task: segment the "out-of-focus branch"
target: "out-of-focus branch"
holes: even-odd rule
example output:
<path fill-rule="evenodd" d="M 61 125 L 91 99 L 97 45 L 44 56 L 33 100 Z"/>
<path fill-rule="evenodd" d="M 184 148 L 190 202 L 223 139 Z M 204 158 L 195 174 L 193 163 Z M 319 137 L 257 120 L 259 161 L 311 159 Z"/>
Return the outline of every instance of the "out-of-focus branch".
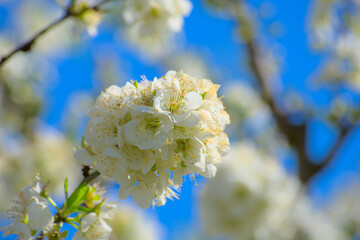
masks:
<path fill-rule="evenodd" d="M 44 34 L 48 31 L 56 26 L 62 22 L 66 19 L 71 16 L 71 15 L 70 11 L 67 11 L 64 16 L 63 16 L 59 19 L 49 25 L 36 34 L 29 40 L 23 44 L 17 47 L 5 56 L 1 58 L 0 63 L 0 67 L 15 54 L 18 52 L 22 51 L 25 52 L 30 51 L 32 47 L 38 38 Z"/>
<path fill-rule="evenodd" d="M 102 0 L 102 1 L 92 6 L 89 6 L 84 8 L 79 11 L 74 11 L 73 8 L 74 2 L 73 0 L 69 8 L 67 9 L 62 17 L 50 24 L 36 34 L 30 39 L 26 42 L 12 50 L 11 52 L 4 56 L 0 59 L 0 67 L 6 62 L 15 54 L 18 52 L 23 51 L 21 52 L 26 52 L 30 51 L 33 46 L 38 38 L 39 38 L 47 32 L 58 25 L 63 22 L 67 19 L 71 17 L 75 17 L 80 15 L 89 10 L 99 10 L 100 6 L 111 0 Z"/>
<path fill-rule="evenodd" d="M 336 142 L 322 162 L 318 164 L 313 163 L 308 157 L 306 149 L 306 135 L 307 121 L 305 121 L 299 125 L 295 125 L 288 121 L 288 117 L 277 107 L 274 97 L 268 85 L 269 81 L 268 76 L 263 70 L 261 62 L 261 54 L 259 51 L 260 47 L 256 41 L 256 34 L 250 18 L 247 15 L 244 9 L 242 1 L 230 0 L 231 9 L 236 19 L 241 26 L 240 34 L 245 42 L 245 48 L 248 55 L 250 68 L 260 86 L 262 93 L 261 95 L 263 99 L 269 106 L 279 130 L 288 140 L 290 145 L 297 151 L 298 157 L 298 164 L 299 178 L 303 183 L 307 184 L 311 178 L 325 167 L 331 160 L 341 146 L 343 141 L 347 134 L 351 131 L 352 127 L 346 128 L 340 128 L 340 135 Z"/>

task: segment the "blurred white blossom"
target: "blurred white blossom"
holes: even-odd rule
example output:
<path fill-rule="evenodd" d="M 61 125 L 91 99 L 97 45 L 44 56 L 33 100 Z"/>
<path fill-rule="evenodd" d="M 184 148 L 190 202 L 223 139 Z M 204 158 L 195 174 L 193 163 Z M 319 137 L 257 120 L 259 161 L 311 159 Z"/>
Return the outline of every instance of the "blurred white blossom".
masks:
<path fill-rule="evenodd" d="M 173 34 L 181 31 L 184 23 L 184 17 L 188 16 L 192 9 L 192 3 L 188 0 L 125 0 L 121 9 L 121 14 L 125 23 L 124 28 L 126 34 L 130 42 L 145 52 L 157 55 L 161 55 L 164 51 L 169 43 L 169 41 Z"/>
<path fill-rule="evenodd" d="M 161 229 L 158 222 L 151 218 L 147 216 L 141 211 L 130 206 L 122 204 L 122 205 L 117 207 L 113 209 L 109 212 L 109 219 L 106 220 L 109 225 L 113 230 L 110 237 L 111 240 L 161 240 Z"/>
<path fill-rule="evenodd" d="M 245 138 L 251 140 L 264 149 L 268 150 L 269 152 L 276 153 L 280 148 L 285 146 L 285 141 L 281 141 L 281 136 L 278 135 L 277 130 L 271 111 L 268 106 L 254 88 L 244 83 L 238 82 L 225 86 L 225 93 L 224 104 L 232 120 L 228 129 L 229 135 L 231 139 L 237 139 L 241 140 Z"/>
<path fill-rule="evenodd" d="M 286 174 L 277 161 L 247 142 L 241 142 L 233 145 L 232 150 L 224 160 L 218 171 L 217 176 L 206 184 L 201 196 L 201 210 L 206 232 L 215 235 L 225 236 L 231 239 L 243 239 L 266 240 L 273 239 L 296 240 L 300 239 L 315 240 L 327 239 L 336 240 L 345 240 L 342 230 L 320 210 L 315 208 L 311 201 L 304 192 L 297 178 Z"/>
<path fill-rule="evenodd" d="M 216 177 L 207 183 L 201 197 L 202 218 L 205 224 L 206 232 L 216 235 L 222 235 L 234 239 L 253 239 L 257 240 L 280 239 L 290 239 L 294 233 L 292 228 L 288 228 L 288 219 L 300 188 L 299 184 L 295 179 L 287 176 L 275 160 L 268 157 L 260 152 L 252 145 L 248 143 L 241 143 L 233 145 L 233 150 L 232 150 L 224 160 L 220 166 Z"/>
<path fill-rule="evenodd" d="M 296 234 L 293 239 L 297 239 L 320 240 L 324 239 L 333 240 L 342 240 L 347 239 L 342 228 L 327 215 L 321 208 L 317 207 L 307 198 L 304 196 L 298 198 L 294 209 L 291 213 L 289 220 L 296 230 Z"/>
<path fill-rule="evenodd" d="M 359 46 L 360 40 L 360 29 L 358 23 L 360 19 L 360 2 L 356 0 L 349 0 L 345 1 L 339 0 L 317 0 L 312 17 L 311 25 L 312 41 L 313 45 L 326 53 L 326 60 L 321 69 L 320 78 L 323 82 L 340 83 L 344 83 L 354 90 L 360 91 L 360 50 Z"/>
<path fill-rule="evenodd" d="M 91 8 L 89 10 L 89 7 L 94 6 L 100 1 L 92 0 L 77 0 L 79 1 L 75 1 L 75 5 L 73 6 L 72 10 L 76 12 L 83 12 L 77 16 L 77 20 L 78 18 L 85 26 L 89 35 L 95 37 L 98 33 L 98 26 L 101 22 L 103 18 L 103 12 L 99 10 Z"/>
<path fill-rule="evenodd" d="M 5 209 L 8 205 L 8 200 L 14 197 L 24 184 L 38 171 L 47 182 L 47 186 L 50 191 L 56 195 L 63 194 L 63 186 L 65 178 L 68 177 L 72 185 L 78 183 L 82 176 L 80 166 L 73 157 L 73 149 L 70 142 L 58 132 L 52 129 L 45 129 L 36 133 L 32 140 L 10 136 L 6 136 L 4 131 L 0 132 L 1 136 L 0 141 L 2 148 L 0 148 L 0 184 L 6 195 L 0 197 L 0 209 Z"/>
<path fill-rule="evenodd" d="M 127 83 L 124 87 L 111 86 L 98 98 L 94 108 L 87 114 L 90 118 L 85 135 L 88 146 L 76 152 L 75 157 L 83 164 L 92 165 L 104 175 L 114 179 L 120 184 L 119 193 L 119 198 L 124 199 L 131 195 L 134 201 L 142 208 L 148 208 L 153 202 L 160 206 L 165 204 L 166 198 L 176 196 L 172 188 L 182 184 L 183 176 L 189 175 L 195 181 L 195 173 L 207 177 L 215 177 L 216 169 L 215 164 L 221 162 L 221 157 L 229 150 L 229 144 L 227 136 L 223 131 L 226 125 L 230 122 L 228 114 L 224 110 L 222 102 L 217 96 L 219 86 L 206 79 L 197 79 L 181 72 L 170 71 L 160 79 L 156 78 L 151 82 L 144 78 L 142 82 Z"/>
<path fill-rule="evenodd" d="M 349 183 L 344 184 L 344 182 L 341 183 L 341 188 L 339 185 L 333 194 L 329 196 L 328 205 L 326 206 L 327 216 L 335 222 L 337 226 L 342 227 L 350 240 L 356 237 L 360 237 L 360 183 L 358 177 L 355 177 L 351 179 L 350 178 Z"/>
<path fill-rule="evenodd" d="M 58 72 L 53 63 L 40 54 L 32 52 L 28 53 L 19 52 L 3 65 L 0 74 L 0 121 L 4 129 L 9 129 L 27 134 L 31 130 L 31 126 L 35 120 L 41 109 L 44 91 L 52 83 L 57 79 Z M 0 55 L 6 54 L 15 47 L 14 43 L 10 38 L 5 35 L 0 35 Z"/>

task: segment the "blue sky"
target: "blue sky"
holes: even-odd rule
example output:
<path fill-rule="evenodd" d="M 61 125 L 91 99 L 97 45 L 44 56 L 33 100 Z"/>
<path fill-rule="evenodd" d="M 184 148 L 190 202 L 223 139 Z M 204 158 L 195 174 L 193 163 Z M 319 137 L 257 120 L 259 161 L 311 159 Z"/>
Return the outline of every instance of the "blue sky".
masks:
<path fill-rule="evenodd" d="M 101 89 L 95 89 L 92 79 L 94 64 L 93 52 L 100 45 L 105 45 L 127 63 L 126 73 L 130 79 L 139 79 L 141 75 L 145 75 L 150 79 L 156 76 L 161 76 L 166 73 L 157 63 L 145 61 L 136 55 L 136 52 L 129 48 L 128 43 L 115 41 L 111 29 L 102 26 L 98 36 L 92 39 L 81 46 L 77 45 L 66 58 L 62 58 L 55 61 L 59 72 L 59 77 L 56 87 L 48 88 L 46 94 L 48 100 L 42 118 L 49 124 L 61 129 L 61 119 L 68 97 L 75 91 L 87 91 L 97 95 Z M 327 105 L 333 92 L 326 90 L 308 90 L 311 74 L 321 63 L 321 57 L 310 48 L 308 37 L 308 16 L 311 0 L 294 1 L 272 0 L 275 10 L 273 16 L 264 20 L 263 30 L 266 35 L 270 26 L 274 23 L 281 23 L 283 35 L 279 37 L 267 36 L 267 43 L 276 44 L 282 55 L 281 64 L 281 78 L 286 90 L 296 89 L 306 96 L 317 104 L 323 106 Z M 216 80 L 222 83 L 228 83 L 237 79 L 251 82 L 252 78 L 244 66 L 244 58 L 242 46 L 234 40 L 236 23 L 230 19 L 220 18 L 204 8 L 202 1 L 195 0 L 193 12 L 185 21 L 182 50 L 195 50 L 219 70 L 220 74 Z M 201 188 L 187 179 L 182 188 L 180 200 L 170 201 L 163 207 L 146 210 L 149 214 L 154 214 L 164 226 L 167 233 L 167 239 L 175 239 L 179 234 L 179 228 L 184 227 L 191 229 L 197 227 L 198 207 L 195 198 Z M 339 176 L 345 171 L 357 168 L 360 155 L 358 137 L 360 129 L 357 129 L 347 141 L 338 158 L 343 160 L 341 162 L 337 161 L 329 167 L 329 171 L 320 175 L 311 191 L 316 196 L 326 193 Z M 310 147 L 311 156 L 320 157 L 324 152 L 324 148 L 332 144 L 336 135 L 329 127 L 318 122 L 314 121 L 310 128 L 315 132 L 308 137 L 314 143 Z M 0 29 L 8 24 L 7 9 L 0 6 Z M 257 9 L 265 1 L 251 0 L 252 5 Z M 205 180 L 199 179 L 200 185 Z M 356 100 L 359 104 L 359 96 Z"/>

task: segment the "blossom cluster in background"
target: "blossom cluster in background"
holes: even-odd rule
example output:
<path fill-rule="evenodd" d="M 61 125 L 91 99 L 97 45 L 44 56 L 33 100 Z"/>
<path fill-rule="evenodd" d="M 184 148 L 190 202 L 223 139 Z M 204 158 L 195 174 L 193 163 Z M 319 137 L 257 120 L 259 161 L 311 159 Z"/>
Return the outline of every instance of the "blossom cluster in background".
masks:
<path fill-rule="evenodd" d="M 222 164 L 219 168 L 216 178 L 210 180 L 204 188 L 201 197 L 201 208 L 202 218 L 206 231 L 215 236 L 225 236 L 231 239 L 253 239 L 257 240 L 280 239 L 288 240 L 293 239 L 306 239 L 310 240 L 331 239 L 337 240 L 344 239 L 344 233 L 324 213 L 314 209 L 312 205 L 304 194 L 301 184 L 295 176 L 289 175 L 284 171 L 277 160 L 268 156 L 249 142 L 240 142 L 232 145 L 232 150 L 224 159 Z"/>
<path fill-rule="evenodd" d="M 166 53 L 166 50 L 170 50 L 170 40 L 174 34 L 181 31 L 184 23 L 184 17 L 187 17 L 190 13 L 192 9 L 192 3 L 188 0 L 126 0 L 122 3 L 121 12 L 125 25 L 125 33 L 130 43 L 134 45 L 139 49 L 154 56 L 155 55 L 162 55 Z"/>

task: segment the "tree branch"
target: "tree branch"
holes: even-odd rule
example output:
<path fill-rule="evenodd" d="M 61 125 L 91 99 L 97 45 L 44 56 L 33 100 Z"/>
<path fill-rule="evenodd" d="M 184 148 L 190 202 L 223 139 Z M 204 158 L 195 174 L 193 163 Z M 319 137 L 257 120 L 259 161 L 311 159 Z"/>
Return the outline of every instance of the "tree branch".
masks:
<path fill-rule="evenodd" d="M 33 36 L 32 38 L 23 44 L 13 50 L 5 56 L 1 58 L 0 63 L 0 67 L 15 54 L 18 52 L 22 51 L 25 52 L 30 51 L 37 39 L 48 31 L 56 26 L 62 22 L 66 19 L 71 16 L 71 15 L 70 11 L 67 11 L 64 16 L 63 16 L 59 19 L 55 21 Z"/>
<path fill-rule="evenodd" d="M 56 26 L 61 23 L 65 20 L 71 17 L 75 17 L 80 15 L 84 13 L 86 11 L 91 9 L 95 10 L 99 10 L 99 7 L 105 3 L 111 1 L 109 0 L 104 0 L 92 6 L 88 7 L 87 7 L 78 12 L 73 11 L 73 2 L 71 5 L 66 11 L 64 15 L 60 18 L 47 26 L 39 32 L 26 42 L 12 50 L 11 52 L 4 56 L 0 59 L 0 68 L 6 62 L 15 54 L 18 52 L 22 51 L 23 52 L 27 52 L 31 50 L 37 39 Z"/>
<path fill-rule="evenodd" d="M 341 127 L 341 132 L 339 137 L 334 145 L 330 150 L 324 160 L 319 164 L 313 163 L 308 157 L 306 149 L 306 135 L 307 121 L 299 125 L 295 125 L 288 121 L 286 114 L 279 110 L 275 102 L 271 91 L 267 85 L 270 82 L 267 75 L 261 66 L 261 55 L 259 51 L 259 47 L 257 46 L 255 33 L 251 22 L 246 15 L 244 11 L 243 4 L 241 1 L 231 1 L 231 9 L 239 24 L 241 24 L 242 29 L 241 33 L 242 37 L 245 41 L 245 46 L 249 60 L 249 65 L 252 72 L 260 87 L 262 92 L 261 96 L 268 105 L 274 117 L 278 129 L 288 140 L 290 145 L 295 149 L 298 155 L 298 172 L 300 180 L 304 183 L 307 184 L 311 178 L 325 167 L 331 160 L 341 146 L 343 141 L 346 136 L 352 129 L 351 127 L 345 129 Z"/>

